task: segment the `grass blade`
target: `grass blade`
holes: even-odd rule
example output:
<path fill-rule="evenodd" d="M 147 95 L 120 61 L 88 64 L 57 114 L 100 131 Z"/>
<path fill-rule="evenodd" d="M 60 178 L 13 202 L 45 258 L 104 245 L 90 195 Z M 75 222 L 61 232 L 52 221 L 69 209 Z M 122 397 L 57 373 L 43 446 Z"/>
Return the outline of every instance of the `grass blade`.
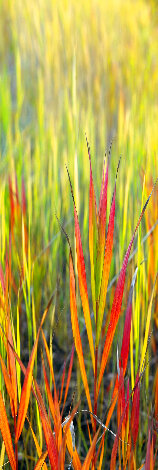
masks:
<path fill-rule="evenodd" d="M 112 202 L 110 212 L 108 228 L 105 250 L 103 268 L 103 269 L 100 292 L 99 298 L 98 319 L 96 343 L 98 346 L 99 341 L 102 324 L 104 312 L 106 297 L 107 288 L 110 270 L 112 255 L 113 241 L 114 225 L 115 209 L 115 205 L 116 185 L 115 188 Z"/>
<path fill-rule="evenodd" d="M 118 280 L 115 292 L 110 316 L 110 320 L 105 341 L 104 346 L 102 357 L 99 377 L 98 382 L 98 394 L 99 391 L 104 372 L 108 358 L 112 343 L 115 331 L 120 314 L 124 289 L 125 279 L 126 270 L 130 253 L 133 243 L 135 235 L 140 223 L 146 208 L 148 204 L 155 186 L 157 182 L 157 180 L 143 208 L 139 218 L 131 240 L 125 255 L 123 263 Z"/>
<path fill-rule="evenodd" d="M 26 415 L 29 402 L 31 388 L 32 382 L 32 375 L 35 357 L 36 355 L 38 342 L 41 329 L 47 313 L 52 302 L 53 296 L 52 296 L 43 314 L 43 315 L 40 326 L 38 331 L 36 340 L 33 347 L 29 361 L 26 371 L 24 382 L 22 390 L 19 408 L 17 424 L 15 440 L 15 443 L 17 443 L 21 434 Z"/>
<path fill-rule="evenodd" d="M 34 469 L 35 470 L 40 470 L 42 467 L 48 454 L 48 453 L 47 449 L 40 457 Z"/>
<path fill-rule="evenodd" d="M 88 296 L 87 284 L 86 275 L 85 265 L 83 251 L 81 239 L 81 236 L 79 224 L 77 213 L 75 205 L 74 197 L 69 173 L 67 168 L 70 185 L 73 200 L 74 206 L 74 210 L 75 230 L 76 246 L 77 260 L 77 264 L 78 276 L 80 293 L 85 321 L 87 333 L 92 360 L 93 368 L 94 369 L 95 360 L 94 357 L 94 350 L 93 339 L 92 328 L 90 312 Z"/>
<path fill-rule="evenodd" d="M 92 407 L 89 389 L 85 367 L 83 353 L 79 327 L 78 321 L 77 310 L 76 300 L 75 285 L 75 279 L 73 263 L 72 258 L 71 252 L 70 250 L 69 258 L 69 262 L 70 284 L 70 302 L 71 318 L 72 328 L 74 340 L 79 362 L 81 374 L 84 386 L 87 399 L 90 411 L 92 412 Z"/>
<path fill-rule="evenodd" d="M 91 284 L 92 298 L 94 315 L 95 321 L 96 319 L 96 296 L 95 275 L 96 262 L 97 246 L 98 230 L 97 223 L 97 211 L 96 198 L 94 186 L 93 182 L 92 169 L 91 161 L 90 148 L 87 141 L 88 155 L 89 155 L 90 169 L 90 177 L 89 198 L 89 252 L 90 256 L 91 274 Z"/>
<path fill-rule="evenodd" d="M 16 462 L 13 448 L 11 436 L 6 412 L 3 400 L 1 390 L 0 392 L 0 428 L 2 436 L 5 446 L 8 456 L 9 460 L 12 470 L 16 470 Z"/>

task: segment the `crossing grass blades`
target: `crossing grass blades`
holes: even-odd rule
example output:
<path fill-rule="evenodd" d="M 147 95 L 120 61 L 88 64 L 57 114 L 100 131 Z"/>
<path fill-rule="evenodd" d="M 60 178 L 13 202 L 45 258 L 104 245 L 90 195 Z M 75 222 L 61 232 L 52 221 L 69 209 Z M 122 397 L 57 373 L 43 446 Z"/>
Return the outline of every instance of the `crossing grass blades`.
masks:
<path fill-rule="evenodd" d="M 135 376 L 134 387 L 131 387 L 130 377 L 126 378 L 129 358 L 131 326 L 132 322 L 132 299 L 138 270 L 137 266 L 131 280 L 124 320 L 124 325 L 120 353 L 117 348 L 116 374 L 110 406 L 99 415 L 101 401 L 104 393 L 106 369 L 117 332 L 117 326 L 121 316 L 127 266 L 136 233 L 156 185 L 157 180 L 145 203 L 126 251 L 113 295 L 110 311 L 106 308 L 106 301 L 110 270 L 113 253 L 117 178 L 120 161 L 118 165 L 110 209 L 109 219 L 107 224 L 107 198 L 110 161 L 110 150 L 108 156 L 104 161 L 99 203 L 97 207 L 92 170 L 90 148 L 87 140 L 90 169 L 89 200 L 89 246 L 91 289 L 91 298 L 87 283 L 86 270 L 78 216 L 69 171 L 67 170 L 73 202 L 78 282 L 81 302 L 87 336 L 91 365 L 90 369 L 91 383 L 86 368 L 83 339 L 79 324 L 75 272 L 70 240 L 63 227 L 69 247 L 69 277 L 71 321 L 74 344 L 72 348 L 66 380 L 66 362 L 64 365 L 60 390 L 56 385 L 56 379 L 53 366 L 53 361 L 43 328 L 44 322 L 53 300 L 52 296 L 43 314 L 32 349 L 27 367 L 21 361 L 12 318 L 11 303 L 11 295 L 12 287 L 17 293 L 12 270 L 12 260 L 14 245 L 15 212 L 21 213 L 23 227 L 21 234 L 23 251 L 20 266 L 19 285 L 21 289 L 25 277 L 29 278 L 29 233 L 26 221 L 26 206 L 24 184 L 23 188 L 23 203 L 14 204 L 11 196 L 11 217 L 9 249 L 6 255 L 5 268 L 0 267 L 0 295 L 1 321 L 0 330 L 2 349 L 0 355 L 1 368 L 5 386 L 5 392 L 0 391 L 0 427 L 3 443 L 1 451 L 1 461 L 6 449 L 9 466 L 14 470 L 20 468 L 18 447 L 21 446 L 21 437 L 27 425 L 29 425 L 35 450 L 38 456 L 33 470 L 41 469 L 64 470 L 67 452 L 69 456 L 69 469 L 80 470 L 100 470 L 107 465 L 110 470 L 119 469 L 138 470 L 140 418 L 140 394 L 142 379 L 146 366 L 146 356 L 149 337 L 153 297 L 157 280 L 157 275 L 152 288 L 138 369 Z M 156 455 L 158 420 L 158 369 L 156 370 L 153 391 L 153 415 L 149 422 L 146 440 L 146 455 L 140 467 L 147 470 L 156 468 Z M 76 350 L 80 373 L 87 403 L 86 409 L 82 409 L 79 401 L 66 416 L 65 408 L 71 380 L 74 354 Z M 76 446 L 74 425 L 73 420 L 81 414 L 87 417 L 87 433 L 89 439 L 87 455 L 82 460 Z M 40 334 L 43 342 L 42 365 L 47 401 L 42 394 L 34 373 L 35 360 L 38 361 L 37 350 Z M 31 396 L 35 397 L 36 417 L 43 432 L 44 440 L 42 446 L 30 420 L 28 411 Z M 110 461 L 106 454 L 107 449 L 105 444 L 107 431 L 110 436 L 112 444 Z M 115 430 L 111 428 L 110 421 L 115 412 L 117 426 Z M 47 368 L 50 372 L 51 382 L 47 374 Z M 19 367 L 24 377 L 22 381 Z M 93 315 L 90 307 L 92 303 Z"/>

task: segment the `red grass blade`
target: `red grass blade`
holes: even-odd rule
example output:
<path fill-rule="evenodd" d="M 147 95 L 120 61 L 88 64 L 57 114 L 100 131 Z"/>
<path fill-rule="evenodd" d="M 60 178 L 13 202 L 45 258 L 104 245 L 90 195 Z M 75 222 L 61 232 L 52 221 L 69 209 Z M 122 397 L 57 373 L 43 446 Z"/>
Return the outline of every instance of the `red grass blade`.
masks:
<path fill-rule="evenodd" d="M 103 184 L 103 191 L 100 203 L 98 219 L 98 237 L 97 250 L 96 271 L 96 301 L 99 301 L 100 288 L 101 284 L 102 277 L 103 271 L 104 251 L 105 249 L 105 241 L 106 221 L 107 200 L 108 173 L 108 163 L 107 166 L 104 183 Z"/>
<path fill-rule="evenodd" d="M 53 296 L 52 296 L 44 312 L 39 329 L 37 335 L 37 337 L 32 350 L 28 365 L 26 371 L 24 382 L 22 390 L 19 408 L 16 433 L 15 439 L 15 443 L 17 443 L 21 434 L 26 415 L 29 402 L 31 388 L 32 382 L 32 375 L 35 357 L 36 355 L 38 342 L 41 329 L 47 313 L 52 302 Z"/>
<path fill-rule="evenodd" d="M 136 269 L 133 276 L 129 294 L 127 308 L 126 312 L 124 328 L 123 335 L 122 344 L 119 363 L 120 368 L 123 367 L 123 373 L 125 376 L 127 365 L 129 350 L 130 337 L 131 325 L 132 305 L 132 299 L 134 287 L 136 280 L 136 279 L 138 268 L 136 268 Z M 118 374 L 117 376 L 112 397 L 112 403 L 108 412 L 106 423 L 106 426 L 108 426 L 110 420 L 117 400 L 118 394 Z"/>
<path fill-rule="evenodd" d="M 108 228 L 107 236 L 106 241 L 104 258 L 103 269 L 99 298 L 98 319 L 96 343 L 98 346 L 100 336 L 103 318 L 105 305 L 107 288 L 109 277 L 111 262 L 112 257 L 113 239 L 114 228 L 115 206 L 116 185 L 115 184 L 115 188 L 112 202 L 110 212 Z"/>
<path fill-rule="evenodd" d="M 0 393 L 0 429 L 5 446 L 8 456 L 9 460 L 12 470 L 16 470 L 16 462 L 13 448 L 11 436 L 6 412 L 3 400 L 1 390 Z"/>
<path fill-rule="evenodd" d="M 71 182 L 69 173 L 67 168 L 70 185 L 73 200 L 74 206 L 74 210 L 75 230 L 76 246 L 77 260 L 77 264 L 78 276 L 80 293 L 85 321 L 87 333 L 89 344 L 92 361 L 93 367 L 93 370 L 95 366 L 94 351 L 93 339 L 92 328 L 91 319 L 89 305 L 88 294 L 86 276 L 85 264 L 84 259 L 82 246 L 80 229 L 79 224 L 74 198 Z"/>
<path fill-rule="evenodd" d="M 96 266 L 97 244 L 98 231 L 97 224 L 97 209 L 96 198 L 93 181 L 92 170 L 90 148 L 87 141 L 88 155 L 89 155 L 90 167 L 90 178 L 89 199 L 89 252 L 90 256 L 91 272 L 91 284 L 92 298 L 94 315 L 95 321 L 96 319 L 96 297 L 95 274 Z"/>
<path fill-rule="evenodd" d="M 111 311 L 110 320 L 106 337 L 102 357 L 100 371 L 98 382 L 98 394 L 99 391 L 104 372 L 108 358 L 110 350 L 112 344 L 115 331 L 120 314 L 124 289 L 125 279 L 126 270 L 127 266 L 132 245 L 133 245 L 134 238 L 146 208 L 148 204 L 153 191 L 155 184 L 144 206 L 139 218 L 135 229 L 132 238 L 125 255 L 122 267 L 117 284 L 115 292 L 114 297 L 113 303 Z"/>

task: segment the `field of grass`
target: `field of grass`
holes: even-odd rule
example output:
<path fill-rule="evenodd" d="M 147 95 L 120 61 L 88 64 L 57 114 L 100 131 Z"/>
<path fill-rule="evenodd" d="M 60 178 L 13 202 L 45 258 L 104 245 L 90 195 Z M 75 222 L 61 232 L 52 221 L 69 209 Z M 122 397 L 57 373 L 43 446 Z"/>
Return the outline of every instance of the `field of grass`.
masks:
<path fill-rule="evenodd" d="M 158 175 L 158 7 L 156 1 L 130 0 L 92 1 L 58 0 L 0 0 L 0 422 L 0 467 L 17 470 L 41 468 L 108 469 L 152 470 L 158 468 L 158 457 L 156 450 L 158 443 L 158 254 L 158 182 L 154 187 L 151 197 L 136 233 L 127 268 L 122 262 L 141 213 Z M 108 186 L 103 166 L 105 152 L 105 171 L 108 164 Z M 70 414 L 72 420 L 63 425 L 64 418 Z M 109 427 L 110 431 L 99 427 L 101 423 Z M 74 434 L 76 449 L 72 444 Z M 116 199 L 114 189 L 116 175 Z M 87 150 L 87 138 L 90 145 Z"/>

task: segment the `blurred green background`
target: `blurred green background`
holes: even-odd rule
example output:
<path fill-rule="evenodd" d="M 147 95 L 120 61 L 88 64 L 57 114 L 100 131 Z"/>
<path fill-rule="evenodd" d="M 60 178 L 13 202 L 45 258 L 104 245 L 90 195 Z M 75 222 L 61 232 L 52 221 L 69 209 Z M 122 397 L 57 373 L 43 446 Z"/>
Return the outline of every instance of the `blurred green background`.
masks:
<path fill-rule="evenodd" d="M 9 200 L 8 179 L 10 175 L 14 187 L 16 174 L 19 194 L 24 180 L 26 191 L 31 257 L 33 266 L 35 305 L 37 312 L 48 299 L 58 280 L 61 308 L 69 309 L 69 296 L 67 267 L 66 242 L 59 229 L 55 214 L 65 227 L 73 246 L 73 208 L 65 164 L 68 166 L 74 190 L 81 228 L 83 245 L 86 260 L 88 264 L 88 206 L 89 164 L 85 139 L 85 130 L 91 146 L 93 172 L 97 197 L 99 192 L 104 154 L 113 138 L 108 203 L 109 210 L 119 156 L 123 155 L 117 185 L 116 240 L 111 277 L 119 270 L 125 251 L 140 212 L 142 197 L 143 179 L 145 174 L 144 201 L 149 193 L 151 179 L 155 180 L 158 173 L 158 161 L 157 157 L 158 141 L 157 125 L 158 121 L 158 15 L 157 2 L 141 0 L 81 1 L 21 0 L 0 0 L 0 202 L 0 254 L 2 265 L 9 236 Z M 155 269 L 157 261 L 155 257 Z"/>

